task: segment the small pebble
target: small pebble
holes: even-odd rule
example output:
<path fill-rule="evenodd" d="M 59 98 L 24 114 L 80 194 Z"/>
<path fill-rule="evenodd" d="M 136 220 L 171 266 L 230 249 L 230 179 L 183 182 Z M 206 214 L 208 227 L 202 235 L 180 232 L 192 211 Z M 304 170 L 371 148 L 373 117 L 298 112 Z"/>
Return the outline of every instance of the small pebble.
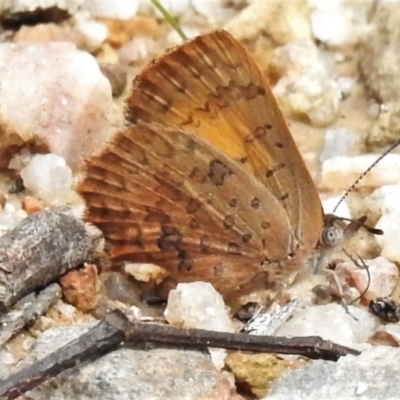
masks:
<path fill-rule="evenodd" d="M 167 11 L 167 12 L 176 17 L 184 15 L 190 12 L 191 2 L 193 0 L 162 0 L 161 4 Z M 155 8 L 153 4 L 148 0 L 141 0 L 140 5 L 140 10 L 142 14 L 147 15 L 155 15 L 159 18 L 163 18 L 163 16 L 159 10 Z"/>
<path fill-rule="evenodd" d="M 209 23 L 219 25 L 226 23 L 234 17 L 237 13 L 233 8 L 229 8 L 229 2 L 226 2 L 226 0 L 191 0 L 191 6 L 201 15 L 207 18 Z M 180 1 L 172 0 L 173 1 L 178 3 Z M 182 0 L 180 2 L 183 3 Z"/>
<path fill-rule="evenodd" d="M 380 323 L 378 319 L 371 314 L 368 310 L 353 306 L 349 306 L 350 316 L 342 305 L 331 303 L 333 304 L 309 306 L 302 310 L 301 309 L 296 313 L 274 333 L 278 336 L 320 336 L 326 340 L 330 340 L 336 343 L 351 347 L 357 344 L 365 342 Z"/>
<path fill-rule="evenodd" d="M 386 185 L 379 187 L 375 190 L 365 199 L 365 203 L 367 206 L 371 214 L 376 218 L 389 213 L 400 213 L 400 184 L 395 184 L 391 185 Z"/>
<path fill-rule="evenodd" d="M 400 262 L 400 212 L 391 212 L 386 214 L 382 215 L 375 226 L 375 228 L 383 230 L 383 235 L 377 236 L 376 239 L 378 243 L 381 247 L 381 255 L 386 258 L 394 262 Z"/>
<path fill-rule="evenodd" d="M 28 164 L 21 170 L 21 175 L 25 187 L 30 190 L 33 194 L 44 201 L 49 205 L 58 206 L 67 204 L 73 180 L 71 170 L 66 164 L 65 160 L 60 156 L 53 154 L 49 154 L 43 155 L 39 154 L 32 157 Z"/>
<path fill-rule="evenodd" d="M 387 297 L 392 293 L 399 279 L 399 271 L 396 265 L 383 257 L 379 257 L 372 260 L 364 260 L 365 263 L 368 270 L 358 267 L 354 262 L 350 261 L 343 262 L 336 265 L 335 271 L 338 277 L 346 276 L 346 277 L 362 296 L 362 302 L 367 305 L 373 300 L 379 297 Z"/>
<path fill-rule="evenodd" d="M 122 67 L 118 65 L 110 64 L 100 64 L 100 68 L 102 73 L 109 79 L 111 85 L 112 93 L 113 97 L 119 97 L 124 91 L 127 85 L 127 75 L 126 70 Z"/>
<path fill-rule="evenodd" d="M 148 282 L 152 281 L 161 282 L 167 273 L 164 269 L 154 264 L 148 263 L 130 263 L 126 262 L 124 266 L 124 271 L 133 277 L 137 280 L 141 282 Z"/>
<path fill-rule="evenodd" d="M 40 16 L 41 12 L 52 11 L 54 16 L 59 15 L 55 11 L 61 11 L 70 15 L 74 15 L 82 5 L 82 0 L 71 0 L 67 1 L 63 0 L 17 0 L 19 1 L 2 2 L 0 6 L 3 13 L 7 18 L 14 19 L 23 18 L 25 16 L 28 20 L 32 20 L 32 14 Z"/>
<path fill-rule="evenodd" d="M 389 323 L 391 324 L 382 325 L 376 330 L 370 338 L 369 341 L 371 344 L 385 346 L 400 347 L 400 323 Z"/>
<path fill-rule="evenodd" d="M 67 304 L 61 301 L 59 301 L 56 305 L 55 307 L 58 312 L 68 320 L 72 320 L 74 317 L 76 313 L 76 308 L 73 306 L 69 304 Z"/>
<path fill-rule="evenodd" d="M 395 113 L 400 101 L 400 94 L 398 90 L 400 79 L 398 72 L 400 65 L 400 55 L 398 49 L 398 45 L 400 38 L 400 31 L 397 29 L 400 22 L 400 3 L 397 1 L 380 1 L 376 3 L 376 9 L 371 21 L 370 30 L 359 43 L 358 54 L 359 66 L 363 82 L 369 92 L 374 94 L 374 98 L 379 100 L 382 105 L 381 111 L 385 111 L 389 107 L 393 108 L 393 113 L 388 117 L 393 119 L 393 126 L 398 125 L 398 118 Z M 397 137 L 396 132 L 392 132 L 393 136 Z M 359 1 L 359 6 L 363 3 Z"/>
<path fill-rule="evenodd" d="M 83 2 L 84 8 L 89 11 L 93 17 L 100 18 L 112 18 L 117 19 L 126 20 L 132 17 L 137 13 L 140 1 L 138 0 L 116 0 L 112 1 L 106 0 L 91 0 Z"/>
<path fill-rule="evenodd" d="M 39 200 L 34 197 L 30 196 L 25 196 L 22 200 L 22 208 L 28 215 L 41 210 L 43 209 L 43 203 Z"/>
<path fill-rule="evenodd" d="M 326 189 L 337 190 L 342 189 L 346 190 L 362 175 L 363 175 L 380 156 L 379 154 L 368 154 L 352 157 L 335 157 L 324 161 L 322 165 L 321 180 L 321 186 Z M 376 165 L 367 173 L 363 177 L 357 184 L 357 188 L 368 187 L 378 187 L 391 184 L 397 184 L 400 180 L 400 154 L 388 154 Z"/>
<path fill-rule="evenodd" d="M 351 215 L 350 210 L 346 201 L 342 201 L 342 196 L 332 196 L 328 198 L 323 200 L 322 199 L 322 203 L 323 209 L 325 214 L 333 214 L 339 217 L 346 218 L 351 218 Z"/>
<path fill-rule="evenodd" d="M 271 37 L 274 46 L 284 44 L 297 39 L 311 39 L 311 32 L 309 20 L 309 7 L 306 0 L 287 0 L 283 2 L 280 0 L 252 0 L 249 5 L 229 21 L 224 27 L 227 31 L 231 33 L 239 40 L 249 41 L 267 37 Z M 262 36 L 259 32 L 263 32 Z"/>
<path fill-rule="evenodd" d="M 108 36 L 108 31 L 107 27 L 103 23 L 96 21 L 90 20 L 92 21 L 83 21 L 77 24 L 76 29 L 79 32 L 85 37 L 90 50 L 99 49 L 103 43 L 104 43 Z"/>
<path fill-rule="evenodd" d="M 317 47 L 313 41 L 305 39 L 299 39 L 291 42 L 274 50 L 270 66 L 271 72 L 282 77 L 274 87 L 273 91 L 281 106 L 294 116 L 304 116 L 309 119 L 312 124 L 316 126 L 325 126 L 333 122 L 337 115 L 339 110 L 341 95 L 340 89 L 336 81 L 332 78 L 330 73 L 322 60 Z"/>
<path fill-rule="evenodd" d="M 4 204 L 3 210 L 0 214 L 0 234 L 6 233 L 4 232 L 14 229 L 26 216 L 27 214 L 24 210 L 24 214 L 17 213 L 16 207 L 12 204 L 8 202 Z"/>
<path fill-rule="evenodd" d="M 118 53 L 120 61 L 126 64 L 131 65 L 144 60 L 147 60 L 150 54 L 150 50 L 154 45 L 154 41 L 152 38 L 145 36 L 136 36 L 130 40 L 125 44 L 118 49 Z"/>
<path fill-rule="evenodd" d="M 355 143 L 355 138 L 356 136 L 354 132 L 346 128 L 337 128 L 335 129 L 328 129 L 325 134 L 324 147 L 320 157 L 320 161 L 323 162 L 328 159 L 340 156 L 348 156 Z"/>
<path fill-rule="evenodd" d="M 168 299 L 168 303 L 164 313 L 166 319 L 172 325 L 184 328 L 191 328 L 204 329 L 221 332 L 235 332 L 236 328 L 228 314 L 222 297 L 214 288 L 210 283 L 202 282 L 194 282 L 192 283 L 182 283 L 178 284 L 176 289 L 170 291 Z M 218 369 L 223 368 L 226 355 L 226 350 L 222 349 L 210 349 L 211 358 Z"/>
<path fill-rule="evenodd" d="M 345 1 L 339 0 L 330 0 L 329 2 L 322 0 L 313 0 L 309 2 L 311 7 L 310 18 L 311 27 L 314 37 L 323 43 L 331 47 L 346 46 L 356 43 L 359 38 L 368 31 L 369 27 L 368 25 L 370 17 L 370 13 L 373 7 L 373 0 L 367 0 L 362 2 L 350 0 Z"/>
<path fill-rule="evenodd" d="M 86 312 L 95 308 L 98 302 L 99 284 L 97 267 L 92 264 L 86 264 L 83 268 L 71 271 L 64 275 L 59 281 L 63 289 L 63 293 L 67 301 L 79 310 Z"/>
<path fill-rule="evenodd" d="M 132 281 L 122 274 L 118 272 L 114 271 L 109 271 L 101 273 L 100 278 L 103 283 L 103 289 L 107 298 L 114 301 L 118 301 L 125 304 L 130 305 L 128 306 L 139 304 L 140 302 L 140 293 L 139 289 Z"/>
<path fill-rule="evenodd" d="M 209 282 L 194 282 L 192 283 L 179 283 L 176 289 L 171 291 L 165 313 L 165 317 L 171 325 L 187 328 L 207 329 L 225 332 L 234 332 L 235 328 L 226 310 L 226 307 L 222 297 Z"/>
<path fill-rule="evenodd" d="M 342 98 L 346 99 L 347 98 L 351 95 L 352 91 L 356 88 L 356 82 L 354 78 L 352 77 L 341 76 L 336 78 L 336 81 L 340 89 L 342 94 Z"/>

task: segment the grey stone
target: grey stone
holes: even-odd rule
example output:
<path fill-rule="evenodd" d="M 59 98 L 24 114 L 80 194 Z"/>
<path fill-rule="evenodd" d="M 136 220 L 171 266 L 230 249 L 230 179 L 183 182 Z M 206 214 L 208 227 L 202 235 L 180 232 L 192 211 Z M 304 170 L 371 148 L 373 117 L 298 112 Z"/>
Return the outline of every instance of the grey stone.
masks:
<path fill-rule="evenodd" d="M 11 372 L 11 368 L 15 361 L 12 355 L 4 349 L 0 349 L 0 380 L 2 380 L 7 377 L 10 372 Z"/>
<path fill-rule="evenodd" d="M 340 359 L 337 363 L 319 360 L 310 363 L 304 367 L 288 371 L 274 382 L 267 396 L 262 400 L 286 400 L 290 399 L 303 400 L 357 400 L 394 400 L 399 398 L 400 388 L 400 382 L 398 378 L 398 366 L 400 362 L 400 348 L 387 347 L 383 346 L 375 347 L 370 346 L 359 356 L 347 356 Z"/>

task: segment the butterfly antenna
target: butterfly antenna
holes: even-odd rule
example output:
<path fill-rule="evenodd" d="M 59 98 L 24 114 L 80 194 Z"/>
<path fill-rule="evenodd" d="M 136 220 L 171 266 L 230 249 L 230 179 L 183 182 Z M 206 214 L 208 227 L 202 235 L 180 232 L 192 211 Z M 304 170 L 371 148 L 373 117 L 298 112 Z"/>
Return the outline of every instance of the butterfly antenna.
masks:
<path fill-rule="evenodd" d="M 158 9 L 165 19 L 170 25 L 179 35 L 184 41 L 188 40 L 187 36 L 185 34 L 177 21 L 164 7 L 158 0 L 151 0 L 151 3 Z"/>
<path fill-rule="evenodd" d="M 385 151 L 369 166 L 367 170 L 362 173 L 350 187 L 344 194 L 336 205 L 333 211 L 333 213 L 335 213 L 339 206 L 348 196 L 351 192 L 358 184 L 368 173 L 371 169 L 375 167 L 382 159 L 400 144 L 400 140 L 398 140 L 393 144 Z"/>
<path fill-rule="evenodd" d="M 362 258 L 358 255 L 357 254 L 358 261 L 353 258 L 343 247 L 342 249 L 343 251 L 356 266 L 360 268 L 364 268 L 367 274 L 367 285 L 363 292 L 355 299 L 348 304 L 348 305 L 352 305 L 353 304 L 359 300 L 365 295 L 368 290 L 370 286 L 371 281 L 371 277 L 370 272 L 368 266 Z"/>

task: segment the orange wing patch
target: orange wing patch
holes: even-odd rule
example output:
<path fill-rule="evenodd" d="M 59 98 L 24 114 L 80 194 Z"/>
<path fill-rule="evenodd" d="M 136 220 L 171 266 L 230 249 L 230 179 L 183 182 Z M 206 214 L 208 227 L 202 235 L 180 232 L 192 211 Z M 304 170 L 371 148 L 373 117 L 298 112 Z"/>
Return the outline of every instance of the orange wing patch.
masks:
<path fill-rule="evenodd" d="M 284 120 L 264 75 L 246 49 L 226 31 L 216 31 L 206 35 L 200 36 L 171 50 L 150 64 L 134 81 L 131 94 L 127 101 L 126 113 L 128 121 L 135 124 L 151 123 L 170 124 L 189 129 L 209 141 L 215 147 L 229 156 L 246 165 L 282 204 L 288 213 L 293 233 L 304 246 L 312 247 L 316 245 L 323 222 L 322 208 L 316 188 Z"/>

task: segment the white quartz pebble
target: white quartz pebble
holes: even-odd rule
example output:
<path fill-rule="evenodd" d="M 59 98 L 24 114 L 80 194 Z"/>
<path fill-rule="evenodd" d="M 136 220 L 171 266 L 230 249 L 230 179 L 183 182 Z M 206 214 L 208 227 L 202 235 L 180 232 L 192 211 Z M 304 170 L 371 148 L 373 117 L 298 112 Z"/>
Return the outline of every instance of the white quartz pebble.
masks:
<path fill-rule="evenodd" d="M 60 156 L 53 154 L 47 154 L 43 155 L 39 154 L 33 157 L 21 171 L 21 175 L 25 187 L 31 191 L 34 195 L 43 200 L 50 205 L 56 206 L 65 205 L 68 201 L 71 190 L 72 180 L 72 171 L 66 164 L 65 160 Z"/>
<path fill-rule="evenodd" d="M 90 12 L 93 17 L 104 18 L 112 18 L 124 20 L 131 18 L 136 15 L 139 5 L 139 0 L 86 0 L 84 3 L 84 8 Z"/>
<path fill-rule="evenodd" d="M 172 325 L 187 328 L 205 329 L 214 331 L 235 333 L 235 327 L 229 316 L 224 302 L 222 297 L 214 288 L 210 283 L 202 282 L 194 282 L 192 283 L 182 283 L 178 284 L 176 289 L 171 291 L 168 298 L 168 303 L 164 315 L 168 322 Z M 217 368 L 222 368 L 224 364 L 224 360 L 226 356 L 226 351 L 222 349 L 211 349 L 210 352 L 212 359 Z"/>
<path fill-rule="evenodd" d="M 347 189 L 381 156 L 378 154 L 368 154 L 359 156 L 347 157 L 342 156 L 325 160 L 322 165 L 321 182 L 321 186 L 327 189 L 335 190 L 342 189 Z M 376 165 L 357 183 L 357 187 L 378 187 L 383 185 L 394 184 L 400 182 L 400 154 L 388 154 Z"/>
<path fill-rule="evenodd" d="M 382 215 L 378 221 L 375 227 L 383 231 L 383 235 L 376 236 L 376 240 L 381 247 L 381 255 L 386 258 L 392 261 L 396 262 L 400 262 L 400 212 L 393 212 Z"/>
<path fill-rule="evenodd" d="M 304 39 L 298 39 L 290 42 L 276 49 L 271 60 L 271 67 L 281 78 L 273 89 L 275 95 L 282 106 L 292 115 L 297 115 L 306 116 L 314 126 L 325 126 L 331 123 L 336 117 L 339 110 L 339 106 L 341 97 L 341 90 L 323 61 L 315 44 L 312 40 Z"/>
<path fill-rule="evenodd" d="M 110 135 L 113 107 L 113 103 L 110 82 L 101 72 L 96 59 L 88 53 L 78 50 L 73 44 L 64 42 L 52 42 L 48 43 L 0 43 L 0 123 L 3 134 L 0 152 L 0 160 L 6 162 L 14 155 L 15 143 L 35 145 L 52 153 L 62 156 L 73 170 L 78 169 L 87 156 L 98 150 Z"/>

